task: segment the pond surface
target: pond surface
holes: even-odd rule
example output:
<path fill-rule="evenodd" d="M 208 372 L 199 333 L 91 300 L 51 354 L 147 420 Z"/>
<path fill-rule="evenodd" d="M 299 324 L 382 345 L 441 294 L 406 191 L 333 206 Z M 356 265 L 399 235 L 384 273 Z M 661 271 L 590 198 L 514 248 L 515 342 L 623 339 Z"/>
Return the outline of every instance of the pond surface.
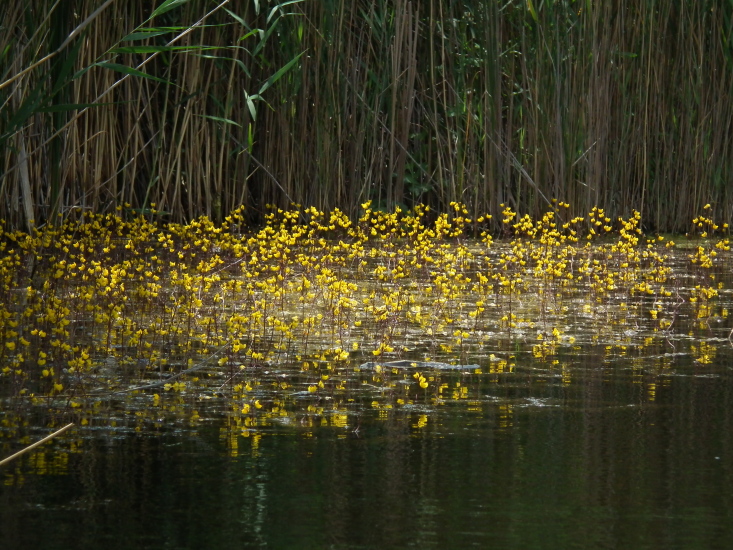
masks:
<path fill-rule="evenodd" d="M 0 468 L 0 549 L 95 548 L 505 548 L 733 548 L 733 284 L 733 263 L 728 238 L 700 240 L 677 247 L 660 237 L 639 238 L 639 216 L 604 227 L 605 241 L 576 233 L 571 221 L 560 231 L 549 214 L 538 224 L 525 219 L 512 227 L 520 237 L 511 242 L 461 240 L 463 221 L 441 217 L 428 228 L 419 216 L 398 218 L 367 212 L 354 227 L 344 217 L 300 226 L 288 215 L 254 235 L 236 235 L 203 223 L 165 229 L 138 221 L 122 231 L 118 219 L 23 241 L 0 258 L 0 458 L 5 458 L 71 421 L 75 428 Z M 613 222 L 594 211 L 590 228 Z"/>
<path fill-rule="evenodd" d="M 733 548 L 733 358 L 729 346 L 721 347 L 714 365 L 695 365 L 689 357 L 675 357 L 675 367 L 651 389 L 638 370 L 622 362 L 575 361 L 571 382 L 532 374 L 532 363 L 494 382 L 465 381 L 475 393 L 468 403 L 456 401 L 437 408 L 368 411 L 350 417 L 341 425 L 332 421 L 308 427 L 295 423 L 276 423 L 255 432 L 244 432 L 221 418 L 206 417 L 194 428 L 164 424 L 142 433 L 98 429 L 59 439 L 5 467 L 0 495 L 0 537 L 4 548 L 439 548 Z"/>

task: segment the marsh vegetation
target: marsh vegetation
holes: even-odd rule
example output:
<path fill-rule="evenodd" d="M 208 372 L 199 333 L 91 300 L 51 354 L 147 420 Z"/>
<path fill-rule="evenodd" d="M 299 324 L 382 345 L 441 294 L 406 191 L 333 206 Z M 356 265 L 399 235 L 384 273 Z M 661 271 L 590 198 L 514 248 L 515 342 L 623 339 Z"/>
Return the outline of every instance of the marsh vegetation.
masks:
<path fill-rule="evenodd" d="M 729 486 L 733 483 L 733 319 L 733 263 L 730 250 L 732 152 L 731 2 L 425 1 L 244 1 L 170 0 L 143 2 L 31 0 L 0 3 L 0 200 L 0 458 L 73 421 L 71 430 L 4 467 L 0 496 L 0 539 L 18 547 L 233 547 L 303 547 L 464 547 L 483 539 L 505 548 L 591 543 L 611 547 L 731 547 Z"/>
<path fill-rule="evenodd" d="M 643 366 L 644 384 L 653 389 L 673 368 L 676 356 L 690 354 L 702 366 L 712 363 L 718 346 L 731 346 L 728 316 L 731 267 L 727 226 L 714 223 L 709 205 L 693 222 L 686 245 L 640 233 L 640 215 L 614 220 L 596 207 L 585 217 L 567 218 L 564 202 L 537 221 L 504 208 L 502 221 L 507 239 L 496 244 L 487 231 L 489 216 L 471 219 L 465 206 L 454 202 L 451 213 L 433 216 L 427 207 L 384 214 L 364 203 L 361 217 L 353 223 L 341 212 L 322 213 L 314 208 L 271 211 L 264 227 L 256 231 L 243 229 L 241 211 L 233 212 L 220 227 L 203 217 L 187 225 L 158 225 L 140 216 L 125 221 L 121 215 L 96 216 L 32 234 L 4 232 L 1 360 L 4 395 L 17 411 L 37 407 L 85 425 L 110 422 L 104 410 L 123 414 L 117 423 L 133 423 L 138 430 L 176 410 L 177 420 L 195 423 L 208 402 L 247 432 L 277 420 L 306 426 L 326 418 L 353 429 L 364 409 L 429 411 L 447 401 L 461 399 L 473 404 L 483 384 L 516 377 L 526 356 L 545 377 L 572 380 L 572 357 L 578 350 L 605 358 L 655 352 L 656 364 Z"/>
<path fill-rule="evenodd" d="M 731 219 L 731 135 L 731 4 L 724 1 L 643 2 L 509 1 L 247 1 L 166 0 L 160 3 L 33 0 L 0 5 L 0 104 L 0 190 L 11 199 L 0 204 L 0 216 L 15 229 L 52 219 L 56 212 L 110 213 L 124 202 L 143 213 L 153 202 L 166 221 L 184 223 L 204 215 L 216 223 L 244 203 L 248 221 L 262 223 L 268 202 L 287 209 L 292 202 L 328 211 L 338 208 L 355 220 L 364 201 L 389 211 L 422 203 L 445 213 L 452 201 L 466 204 L 473 219 L 485 212 L 493 215 L 497 232 L 503 203 L 539 219 L 552 196 L 570 203 L 578 216 L 599 205 L 614 219 L 639 210 L 647 230 L 680 233 L 707 202 L 716 205 L 721 219 Z"/>
<path fill-rule="evenodd" d="M 384 214 L 367 203 L 354 223 L 339 211 L 325 213 L 312 208 L 272 209 L 263 228 L 249 230 L 235 211 L 219 226 L 204 217 L 186 225 L 161 225 L 141 216 L 101 215 L 28 234 L 4 231 L 2 274 L 2 455 L 7 455 L 70 420 L 76 427 L 4 469 L 3 538 L 26 547 L 45 546 L 49 539 L 68 542 L 69 518 L 85 518 L 84 537 L 94 546 L 103 532 L 152 547 L 175 540 L 181 545 L 290 545 L 303 538 L 344 548 L 356 542 L 372 547 L 483 538 L 521 546 L 531 538 L 552 536 L 562 546 L 590 534 L 599 540 L 657 540 L 646 528 L 663 509 L 648 503 L 666 490 L 664 537 L 687 541 L 731 541 L 723 488 L 730 473 L 731 317 L 731 260 L 727 225 L 715 223 L 712 208 L 705 208 L 681 242 L 641 233 L 639 215 L 613 220 L 597 207 L 583 217 L 570 218 L 563 202 L 537 220 L 503 209 L 504 240 L 491 239 L 486 215 L 473 220 L 459 203 L 447 214 L 434 214 L 426 207 Z M 634 472 L 655 471 L 657 456 L 668 457 L 669 470 L 626 486 Z M 527 520 L 521 536 L 513 533 L 512 522 L 539 514 L 555 518 L 549 525 Z M 321 499 L 330 496 L 318 513 L 297 503 Z M 192 500 L 196 503 L 194 516 L 181 523 L 181 515 Z M 571 514 L 579 497 L 594 505 Z M 282 513 L 294 519 L 283 530 Z M 548 508 L 547 494 L 560 499 Z M 243 482 L 221 484 L 221 476 Z M 351 523 L 354 514 L 370 521 Z"/>

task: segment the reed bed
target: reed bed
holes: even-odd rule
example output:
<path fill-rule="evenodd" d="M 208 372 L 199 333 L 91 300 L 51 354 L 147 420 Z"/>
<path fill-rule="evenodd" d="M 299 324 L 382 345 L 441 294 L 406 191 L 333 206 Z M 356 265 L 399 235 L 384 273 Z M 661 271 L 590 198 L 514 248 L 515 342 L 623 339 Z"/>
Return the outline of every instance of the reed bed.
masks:
<path fill-rule="evenodd" d="M 358 217 L 360 204 L 368 200 L 386 212 L 423 203 L 445 213 L 453 202 L 465 203 L 473 218 L 486 211 L 494 216 L 493 231 L 500 230 L 501 203 L 537 219 L 554 196 L 574 206 L 573 218 L 599 204 L 614 218 L 640 212 L 648 230 L 679 232 L 706 203 L 715 205 L 721 219 L 731 219 L 731 49 L 731 5 L 721 0 L 669 2 L 475 1 L 343 0 L 177 2 L 151 19 L 154 3 L 34 0 L 0 5 L 0 177 L 0 217 L 16 230 L 56 220 L 57 212 L 77 220 L 82 213 L 109 213 L 127 203 L 134 212 L 149 212 L 153 202 L 161 220 L 182 223 L 204 216 L 221 223 L 225 214 L 245 204 L 248 222 L 262 223 L 269 203 L 286 209 L 293 202 Z"/>
<path fill-rule="evenodd" d="M 433 407 L 469 397 L 466 375 L 488 384 L 529 364 L 570 384 L 574 375 L 568 359 L 576 349 L 606 358 L 657 350 L 655 362 L 642 368 L 655 378 L 673 370 L 675 355 L 688 354 L 701 366 L 712 364 L 718 345 L 729 345 L 728 302 L 719 295 L 731 292 L 729 226 L 715 223 L 710 204 L 690 223 L 690 239 L 683 249 L 661 236 L 644 236 L 640 213 L 614 220 L 600 208 L 562 223 L 551 209 L 538 219 L 518 215 L 506 204 L 499 221 L 509 239 L 495 244 L 489 232 L 491 216 L 470 217 L 467 206 L 454 202 L 449 213 L 431 218 L 428 206 L 384 214 L 367 202 L 354 222 L 338 209 L 326 213 L 313 208 L 271 209 L 261 230 L 245 229 L 243 211 L 235 210 L 219 225 L 204 217 L 185 225 L 157 223 L 155 212 L 126 221 L 120 214 L 97 215 L 28 233 L 3 230 L 0 260 L 0 389 L 16 406 L 36 405 L 85 425 L 119 409 L 101 404 L 121 401 L 145 418 L 162 410 L 177 410 L 188 422 L 207 401 L 223 402 L 238 421 L 253 425 L 286 416 L 312 423 L 325 414 L 342 416 L 355 408 Z M 567 203 L 557 202 L 557 210 L 571 210 Z"/>

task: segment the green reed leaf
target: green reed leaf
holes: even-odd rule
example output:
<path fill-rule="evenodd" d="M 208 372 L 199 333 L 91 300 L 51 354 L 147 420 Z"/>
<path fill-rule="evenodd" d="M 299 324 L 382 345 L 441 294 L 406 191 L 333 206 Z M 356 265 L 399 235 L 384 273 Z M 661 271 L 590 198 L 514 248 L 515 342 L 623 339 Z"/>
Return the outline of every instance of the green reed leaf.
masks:
<path fill-rule="evenodd" d="M 94 65 L 132 76 L 136 76 L 149 79 L 166 84 L 170 83 L 169 81 L 149 74 L 134 68 L 120 64 L 108 62 L 99 62 Z"/>
<path fill-rule="evenodd" d="M 260 89 L 259 94 L 263 93 L 276 82 L 295 65 L 300 58 L 305 52 L 303 52 L 290 60 L 287 64 L 282 67 L 275 73 L 267 79 Z"/>
<path fill-rule="evenodd" d="M 215 116 L 211 115 L 195 115 L 201 118 L 209 119 L 214 121 L 223 123 L 225 124 L 234 125 L 238 127 L 243 127 L 238 123 L 230 119 Z"/>
<path fill-rule="evenodd" d="M 180 6 L 189 0 L 166 0 L 152 13 L 151 18 L 152 18 L 165 13 Z"/>

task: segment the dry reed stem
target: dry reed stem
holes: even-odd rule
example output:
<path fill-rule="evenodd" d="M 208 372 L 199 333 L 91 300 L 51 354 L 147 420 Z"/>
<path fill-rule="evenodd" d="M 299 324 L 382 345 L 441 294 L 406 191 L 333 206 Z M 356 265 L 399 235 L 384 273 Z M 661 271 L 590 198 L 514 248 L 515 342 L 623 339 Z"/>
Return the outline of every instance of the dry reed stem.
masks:
<path fill-rule="evenodd" d="M 40 440 L 30 445 L 8 457 L 0 461 L 0 467 L 8 463 L 56 437 L 60 435 L 69 429 L 74 426 L 74 423 L 70 423 L 65 426 Z"/>
<path fill-rule="evenodd" d="M 24 174 L 17 140 L 7 141 L 0 162 L 0 190 L 12 199 L 0 205 L 0 216 L 16 227 L 26 227 L 29 217 L 44 221 L 55 209 L 67 213 L 81 207 L 103 212 L 125 203 L 144 211 L 154 202 L 176 222 L 207 214 L 215 219 L 243 203 L 249 207 L 250 222 L 260 220 L 266 203 L 285 206 L 292 201 L 325 209 L 338 207 L 354 216 L 363 200 L 372 199 L 381 208 L 425 202 L 442 211 L 454 200 L 468 203 L 472 211 L 500 214 L 502 202 L 534 216 L 545 209 L 545 197 L 566 200 L 583 213 L 598 203 L 616 217 L 640 208 L 651 229 L 685 232 L 689 219 L 707 202 L 716 203 L 727 220 L 733 215 L 729 181 L 733 174 L 731 51 L 727 39 L 733 17 L 725 3 L 594 3 L 586 4 L 544 3 L 531 14 L 525 2 L 390 2 L 380 0 L 301 2 L 284 7 L 296 15 L 267 19 L 276 2 L 262 2 L 258 14 L 251 3 L 230 2 L 228 6 L 246 26 L 199 0 L 192 0 L 150 24 L 191 26 L 175 43 L 216 48 L 203 57 L 195 52 L 117 56 L 114 60 L 171 82 L 166 85 L 146 79 L 116 76 L 97 66 L 64 88 L 51 105 L 110 101 L 111 105 L 56 114 L 38 111 L 12 132 L 22 137 L 27 155 L 27 179 Z M 10 31 L 0 36 L 0 50 L 10 53 L 0 60 L 0 80 L 7 83 L 0 98 L 0 131 L 37 86 L 48 80 L 55 54 L 74 26 L 59 17 L 61 41 L 44 44 L 52 30 L 43 0 L 31 0 L 39 22 L 29 31 L 24 27 L 26 10 L 15 2 L 0 8 L 0 16 Z M 148 15 L 139 3 L 114 3 L 93 18 L 105 1 L 79 0 L 74 5 L 81 21 L 90 20 L 74 71 L 93 64 Z M 252 119 L 244 93 L 256 94 L 262 83 L 280 67 L 302 53 L 298 63 L 257 104 L 257 120 Z M 278 25 L 260 51 L 258 33 L 238 41 L 252 29 L 267 29 Z M 135 44 L 162 45 L 170 40 L 154 37 Z M 209 26 L 198 25 L 207 12 Z"/>

